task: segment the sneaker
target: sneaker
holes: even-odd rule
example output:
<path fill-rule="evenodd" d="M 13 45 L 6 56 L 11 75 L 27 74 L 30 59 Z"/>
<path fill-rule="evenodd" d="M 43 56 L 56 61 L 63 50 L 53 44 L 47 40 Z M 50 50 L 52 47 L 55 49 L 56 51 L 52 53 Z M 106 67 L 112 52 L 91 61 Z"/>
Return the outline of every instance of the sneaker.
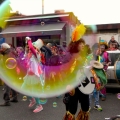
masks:
<path fill-rule="evenodd" d="M 10 103 L 8 102 L 4 102 L 6 103 L 0 104 L 0 106 L 10 106 Z"/>
<path fill-rule="evenodd" d="M 43 110 L 43 109 L 42 105 L 38 105 L 34 111 L 32 112 L 37 113 Z"/>
<path fill-rule="evenodd" d="M 102 109 L 100 105 L 96 105 L 95 107 L 94 105 L 94 109 L 99 110 L 97 111 L 102 111 Z"/>
<path fill-rule="evenodd" d="M 17 102 L 19 101 L 16 99 L 11 99 L 10 102 L 18 103 Z"/>
<path fill-rule="evenodd" d="M 30 102 L 29 107 L 33 107 L 36 103 L 36 102 L 34 98 L 32 98 Z"/>

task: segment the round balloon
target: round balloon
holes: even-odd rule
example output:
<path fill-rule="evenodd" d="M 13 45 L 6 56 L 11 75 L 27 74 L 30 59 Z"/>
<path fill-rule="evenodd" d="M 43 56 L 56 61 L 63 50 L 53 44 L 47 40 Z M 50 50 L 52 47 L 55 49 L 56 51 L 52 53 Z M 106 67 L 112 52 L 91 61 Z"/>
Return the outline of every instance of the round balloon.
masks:
<path fill-rule="evenodd" d="M 8 58 L 5 63 L 6 67 L 9 69 L 14 69 L 16 67 L 17 63 L 17 61 L 13 58 Z"/>
<path fill-rule="evenodd" d="M 13 89 L 27 96 L 37 97 L 41 99 L 42 98 L 55 97 L 60 96 L 60 95 L 70 91 L 72 89 L 76 87 L 80 84 L 84 77 L 83 76 L 84 73 L 78 74 L 79 71 L 84 71 L 84 67 L 86 67 L 90 62 L 93 58 L 91 54 L 89 53 L 88 52 L 88 46 L 91 48 L 96 42 L 95 37 L 95 33 L 94 36 L 90 35 L 90 37 L 86 36 L 86 38 L 82 37 L 84 38 L 86 43 L 88 44 L 86 48 L 82 48 L 87 50 L 84 51 L 86 52 L 82 52 L 78 58 L 75 58 L 69 54 L 65 51 L 63 55 L 58 56 L 60 61 L 59 60 L 59 64 L 55 65 L 50 64 L 49 66 L 40 64 L 39 62 L 39 68 L 37 64 L 37 66 L 32 66 L 31 69 L 32 69 L 31 71 L 29 65 L 34 63 L 33 61 L 30 63 L 28 58 L 27 60 L 23 55 L 23 58 L 15 59 L 11 57 L 10 57 L 5 61 L 0 60 L 0 76 L 5 83 Z M 3 17 L 5 13 L 7 8 L 8 7 L 6 7 L 8 4 L 5 6 L 0 6 L 0 14 L 2 10 L 2 14 Z M 38 70 L 36 71 L 32 71 L 37 67 Z M 78 61 L 79 57 L 82 58 L 81 61 Z M 4 26 L 3 22 L 0 22 L 1 25 Z M 68 87 L 68 86 L 71 86 L 69 90 Z M 18 34 L 22 36 L 23 38 L 22 34 Z M 28 34 L 31 35 L 31 33 Z M 54 62 L 54 60 L 51 61 Z M 25 24 L 24 22 L 23 25 Z M 39 72 L 39 76 L 38 74 Z"/>

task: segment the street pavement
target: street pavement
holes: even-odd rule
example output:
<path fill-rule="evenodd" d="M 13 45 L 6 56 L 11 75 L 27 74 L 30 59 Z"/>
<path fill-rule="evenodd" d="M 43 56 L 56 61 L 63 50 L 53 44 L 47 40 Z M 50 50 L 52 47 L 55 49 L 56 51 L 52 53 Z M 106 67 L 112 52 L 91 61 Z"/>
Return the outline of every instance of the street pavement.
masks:
<path fill-rule="evenodd" d="M 34 108 L 28 108 L 29 100 L 25 101 L 22 101 L 22 99 L 23 95 L 19 94 L 18 97 L 19 102 L 17 103 L 11 103 L 11 106 L 5 107 L 0 107 L 0 120 L 62 120 L 63 116 L 65 113 L 65 107 L 62 101 L 62 98 L 64 97 L 59 98 L 53 97 L 55 98 L 49 98 L 47 103 L 44 105 L 43 106 L 44 110 L 38 113 L 34 113 L 32 112 Z M 108 93 L 107 96 L 107 100 L 105 101 L 100 101 L 100 105 L 102 106 L 103 110 L 104 111 L 100 112 L 96 110 L 94 110 L 94 98 L 91 106 L 92 108 L 90 112 L 90 120 L 105 120 L 105 118 L 107 118 L 111 116 L 118 115 L 120 114 L 120 99 L 119 101 L 116 97 L 116 94 L 110 93 Z M 5 102 L 2 100 L 3 94 L 2 87 L 0 87 L 0 103 L 1 103 Z M 55 108 L 53 108 L 53 102 L 57 102 L 57 107 Z M 80 109 L 80 105 L 79 104 L 77 113 L 78 113 Z"/>

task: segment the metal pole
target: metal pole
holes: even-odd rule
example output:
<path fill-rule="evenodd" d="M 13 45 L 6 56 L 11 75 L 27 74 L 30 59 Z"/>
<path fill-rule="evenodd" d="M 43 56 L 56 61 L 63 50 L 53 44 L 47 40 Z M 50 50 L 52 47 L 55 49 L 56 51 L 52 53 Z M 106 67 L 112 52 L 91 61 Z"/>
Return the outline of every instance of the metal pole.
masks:
<path fill-rule="evenodd" d="M 42 14 L 44 14 L 44 0 L 42 0 Z"/>

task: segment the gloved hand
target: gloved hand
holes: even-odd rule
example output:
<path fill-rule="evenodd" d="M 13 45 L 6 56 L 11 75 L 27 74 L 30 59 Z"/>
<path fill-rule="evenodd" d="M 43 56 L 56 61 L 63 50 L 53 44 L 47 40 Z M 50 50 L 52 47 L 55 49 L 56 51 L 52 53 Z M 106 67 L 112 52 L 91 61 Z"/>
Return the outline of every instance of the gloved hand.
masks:
<path fill-rule="evenodd" d="M 25 40 L 26 44 L 29 42 L 27 41 L 32 39 L 30 37 L 26 37 Z"/>

